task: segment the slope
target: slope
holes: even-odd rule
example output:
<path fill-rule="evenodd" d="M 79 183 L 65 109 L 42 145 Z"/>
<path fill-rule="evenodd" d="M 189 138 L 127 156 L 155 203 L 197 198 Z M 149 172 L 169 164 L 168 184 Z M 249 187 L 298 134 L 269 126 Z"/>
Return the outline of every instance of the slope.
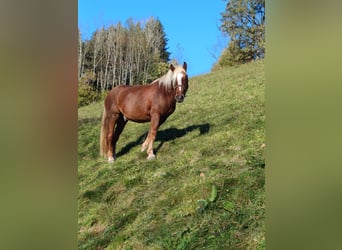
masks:
<path fill-rule="evenodd" d="M 177 105 L 177 109 L 159 129 L 154 147 L 157 158 L 151 161 L 146 161 L 146 154 L 140 152 L 140 147 L 148 131 L 149 124 L 128 123 L 118 142 L 117 149 L 117 161 L 113 164 L 109 164 L 99 156 L 99 136 L 102 102 L 89 105 L 79 109 L 79 130 L 78 134 L 79 152 L 78 169 L 79 175 L 78 218 L 79 230 L 78 235 L 79 249 L 265 249 L 265 238 L 264 149 L 264 122 L 265 118 L 264 105 L 264 61 L 260 60 L 236 67 L 226 68 L 209 74 L 191 78 L 189 82 L 190 88 L 184 103 Z"/>

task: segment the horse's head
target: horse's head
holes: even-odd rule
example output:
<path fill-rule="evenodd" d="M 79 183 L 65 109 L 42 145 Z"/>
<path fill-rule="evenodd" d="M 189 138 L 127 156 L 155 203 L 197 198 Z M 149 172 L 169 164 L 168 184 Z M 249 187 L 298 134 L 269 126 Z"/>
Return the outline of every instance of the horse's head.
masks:
<path fill-rule="evenodd" d="M 184 101 L 188 87 L 188 77 L 186 72 L 187 68 L 187 64 L 185 61 L 183 64 L 182 70 L 180 70 L 176 72 L 174 72 L 175 68 L 171 63 L 170 68 L 176 75 L 174 86 L 175 90 L 175 98 L 177 102 L 181 103 Z"/>

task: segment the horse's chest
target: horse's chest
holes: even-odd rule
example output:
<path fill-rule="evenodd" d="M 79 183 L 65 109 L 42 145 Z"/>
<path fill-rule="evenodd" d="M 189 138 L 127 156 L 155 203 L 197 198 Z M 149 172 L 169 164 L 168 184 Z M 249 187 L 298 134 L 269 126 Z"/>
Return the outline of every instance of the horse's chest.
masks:
<path fill-rule="evenodd" d="M 162 112 L 161 115 L 163 117 L 168 117 L 169 116 L 175 111 L 175 107 L 169 107 L 169 108 L 164 111 L 166 112 Z"/>

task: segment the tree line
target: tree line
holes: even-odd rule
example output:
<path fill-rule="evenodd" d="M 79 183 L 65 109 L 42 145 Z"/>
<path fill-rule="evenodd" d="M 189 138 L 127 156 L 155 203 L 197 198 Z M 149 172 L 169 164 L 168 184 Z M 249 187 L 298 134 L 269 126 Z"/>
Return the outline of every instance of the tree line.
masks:
<path fill-rule="evenodd" d="M 81 32 L 79 29 L 78 62 L 78 74 L 79 84 L 86 84 L 92 86 L 92 88 L 100 92 L 104 92 L 113 87 L 121 84 L 132 85 L 146 83 L 150 82 L 165 73 L 167 69 L 170 54 L 167 50 L 167 39 L 162 24 L 159 19 L 151 17 L 144 25 L 140 22 L 134 22 L 131 18 L 126 21 L 125 26 L 120 22 L 107 28 L 102 28 L 95 31 L 89 40 L 82 41 L 81 36 Z"/>

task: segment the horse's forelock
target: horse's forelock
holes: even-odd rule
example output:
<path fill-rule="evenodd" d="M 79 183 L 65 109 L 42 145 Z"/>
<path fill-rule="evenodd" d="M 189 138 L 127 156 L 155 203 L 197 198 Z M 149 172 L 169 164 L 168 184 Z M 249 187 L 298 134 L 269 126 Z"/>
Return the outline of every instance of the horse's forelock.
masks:
<path fill-rule="evenodd" d="M 177 75 L 181 72 L 185 72 L 185 70 L 180 66 L 176 66 L 176 68 L 172 71 L 170 68 L 169 70 L 165 75 L 160 78 L 159 85 L 161 85 L 168 89 L 171 88 L 173 88 L 175 84 L 177 79 Z"/>

